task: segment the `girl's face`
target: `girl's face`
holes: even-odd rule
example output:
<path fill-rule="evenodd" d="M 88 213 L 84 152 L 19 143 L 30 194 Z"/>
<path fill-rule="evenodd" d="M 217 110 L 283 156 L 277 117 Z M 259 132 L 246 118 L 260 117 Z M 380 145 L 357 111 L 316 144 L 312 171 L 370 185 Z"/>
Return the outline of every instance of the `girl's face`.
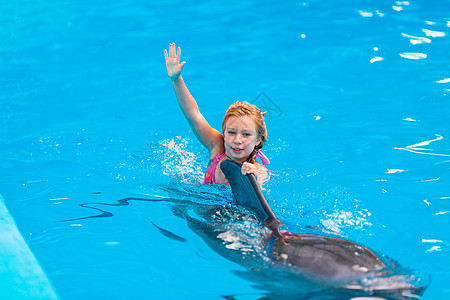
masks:
<path fill-rule="evenodd" d="M 224 137 L 224 143 L 226 155 L 233 160 L 241 162 L 241 163 L 247 160 L 247 159 L 254 149 L 256 145 L 260 144 L 260 139 L 258 136 L 255 123 L 249 116 L 245 116 L 239 117 L 232 116 L 227 120 L 225 128 Z"/>

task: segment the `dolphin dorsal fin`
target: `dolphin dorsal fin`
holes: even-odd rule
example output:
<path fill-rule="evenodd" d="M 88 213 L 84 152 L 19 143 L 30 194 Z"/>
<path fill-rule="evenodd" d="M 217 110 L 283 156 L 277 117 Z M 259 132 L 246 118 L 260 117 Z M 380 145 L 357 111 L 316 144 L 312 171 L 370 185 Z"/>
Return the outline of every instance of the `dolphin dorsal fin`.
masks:
<path fill-rule="evenodd" d="M 254 175 L 252 174 L 243 175 L 241 171 L 242 164 L 241 163 L 229 160 L 221 161 L 220 167 L 231 187 L 234 199 L 240 205 L 251 210 L 266 224 L 273 224 L 273 226 L 267 226 L 271 229 L 278 232 L 278 227 L 280 223 L 273 212 L 263 194 L 261 188 Z"/>

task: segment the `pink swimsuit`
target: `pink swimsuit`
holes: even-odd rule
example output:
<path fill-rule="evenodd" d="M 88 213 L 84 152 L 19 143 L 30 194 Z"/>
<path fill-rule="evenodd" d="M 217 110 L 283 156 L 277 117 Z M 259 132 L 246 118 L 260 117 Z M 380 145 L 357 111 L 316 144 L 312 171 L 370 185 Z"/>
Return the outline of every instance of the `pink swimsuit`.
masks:
<path fill-rule="evenodd" d="M 225 156 L 225 152 L 223 152 L 218 155 L 211 160 L 211 165 L 208 167 L 205 175 L 204 184 L 217 184 L 215 180 L 215 171 L 217 166 L 221 159 Z M 260 158 L 264 166 L 265 165 L 270 163 L 270 162 L 268 158 L 259 150 L 258 149 L 256 156 L 256 157 Z"/>

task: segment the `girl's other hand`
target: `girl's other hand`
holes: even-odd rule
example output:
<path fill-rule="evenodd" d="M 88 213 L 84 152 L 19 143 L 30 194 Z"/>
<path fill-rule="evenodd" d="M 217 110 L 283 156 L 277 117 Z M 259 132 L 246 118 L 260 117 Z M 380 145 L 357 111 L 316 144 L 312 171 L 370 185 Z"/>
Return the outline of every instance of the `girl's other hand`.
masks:
<path fill-rule="evenodd" d="M 261 187 L 263 186 L 263 185 L 269 178 L 267 170 L 264 166 L 260 165 L 259 166 L 259 167 L 255 164 L 244 162 L 241 167 L 241 171 L 243 175 L 249 174 L 253 174 L 256 176 L 257 180 Z"/>
<path fill-rule="evenodd" d="M 178 79 L 186 62 L 184 60 L 180 65 L 180 60 L 181 50 L 179 46 L 177 50 L 176 51 L 175 44 L 176 43 L 172 43 L 169 47 L 169 53 L 168 55 L 166 48 L 164 51 L 166 63 L 167 71 L 170 78 L 174 81 Z"/>
<path fill-rule="evenodd" d="M 253 164 L 251 163 L 245 162 L 242 164 L 241 171 L 243 175 L 244 175 L 252 173 L 253 174 L 257 175 L 257 171 L 258 171 L 257 167 Z"/>

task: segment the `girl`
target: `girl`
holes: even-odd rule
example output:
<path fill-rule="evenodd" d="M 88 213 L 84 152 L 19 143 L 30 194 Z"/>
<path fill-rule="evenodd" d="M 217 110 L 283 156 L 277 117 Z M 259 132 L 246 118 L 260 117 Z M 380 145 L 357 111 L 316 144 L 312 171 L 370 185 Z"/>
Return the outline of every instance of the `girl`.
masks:
<path fill-rule="evenodd" d="M 222 124 L 222 133 L 211 127 L 200 112 L 196 102 L 188 90 L 181 76 L 182 70 L 186 62 L 184 60 L 180 65 L 180 59 L 181 51 L 180 47 L 176 50 L 175 43 L 171 43 L 169 49 L 169 53 L 164 51 L 166 62 L 167 71 L 173 85 L 179 105 L 190 126 L 200 143 L 209 150 L 210 156 L 210 164 L 205 175 L 204 183 L 223 184 L 228 182 L 219 166 L 221 161 L 227 159 L 243 163 L 242 168 L 242 174 L 254 173 L 261 185 L 267 178 L 267 169 L 261 164 L 255 161 L 256 156 L 261 158 L 263 164 L 268 164 L 269 160 L 264 156 L 260 150 L 267 138 L 267 132 L 264 120 L 264 113 L 255 106 L 246 102 L 237 102 L 231 105 L 227 111 Z"/>

